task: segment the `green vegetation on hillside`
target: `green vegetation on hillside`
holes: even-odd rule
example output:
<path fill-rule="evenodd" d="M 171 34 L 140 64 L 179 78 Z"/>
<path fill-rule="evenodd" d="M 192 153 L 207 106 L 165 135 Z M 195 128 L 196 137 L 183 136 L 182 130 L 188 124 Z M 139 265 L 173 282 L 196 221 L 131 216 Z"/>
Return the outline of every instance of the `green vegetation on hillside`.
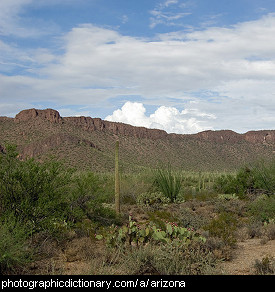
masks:
<path fill-rule="evenodd" d="M 120 134 L 116 135 L 109 131 L 95 131 L 87 130 L 79 125 L 75 125 L 65 121 L 64 123 L 54 123 L 44 119 L 31 119 L 24 122 L 15 123 L 13 119 L 0 119 L 0 145 L 10 143 L 18 145 L 18 152 L 25 158 L 33 157 L 42 161 L 46 161 L 50 156 L 54 156 L 58 160 L 63 162 L 67 167 L 96 172 L 114 172 L 114 147 L 116 139 L 120 139 L 120 168 L 125 173 L 138 173 L 144 170 L 149 170 L 156 167 L 161 164 L 166 165 L 170 163 L 174 170 L 193 172 L 233 172 L 244 166 L 248 163 L 253 163 L 262 158 L 268 160 L 274 158 L 274 144 L 253 143 L 246 141 L 233 142 L 229 141 L 225 141 L 221 143 L 214 140 L 200 140 L 194 135 L 188 135 L 168 136 L 162 139 L 140 138 L 133 136 Z"/>

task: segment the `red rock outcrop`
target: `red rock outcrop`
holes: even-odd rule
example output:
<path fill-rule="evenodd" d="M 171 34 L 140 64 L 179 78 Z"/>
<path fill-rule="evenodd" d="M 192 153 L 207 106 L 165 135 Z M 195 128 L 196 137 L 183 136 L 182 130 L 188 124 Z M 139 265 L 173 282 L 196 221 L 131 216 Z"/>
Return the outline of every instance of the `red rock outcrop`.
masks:
<path fill-rule="evenodd" d="M 244 134 L 244 139 L 249 142 L 252 143 L 273 143 L 275 142 L 275 131 L 273 130 L 264 130 L 260 131 L 250 131 Z"/>
<path fill-rule="evenodd" d="M 225 130 L 215 131 L 207 130 L 209 131 L 204 131 L 193 135 L 198 139 L 201 140 L 214 142 L 219 143 L 224 143 L 229 142 L 234 143 L 242 141 L 243 139 L 242 135 L 230 130 Z"/>
<path fill-rule="evenodd" d="M 244 141 L 246 141 L 253 144 L 259 143 L 260 144 L 267 144 L 271 143 L 271 144 L 275 143 L 275 130 L 252 131 L 242 134 L 240 134 L 230 130 L 224 130 L 214 131 L 208 130 L 210 131 L 205 131 L 192 135 L 190 135 L 196 137 L 196 139 L 213 142 L 218 143 L 236 143 Z"/>
<path fill-rule="evenodd" d="M 62 119 L 58 111 L 51 109 L 40 110 L 36 109 L 32 108 L 34 109 L 30 109 L 24 110 L 19 113 L 15 116 L 15 122 L 17 123 L 35 119 L 35 118 L 39 118 L 49 120 L 50 122 L 57 123 L 61 121 Z"/>

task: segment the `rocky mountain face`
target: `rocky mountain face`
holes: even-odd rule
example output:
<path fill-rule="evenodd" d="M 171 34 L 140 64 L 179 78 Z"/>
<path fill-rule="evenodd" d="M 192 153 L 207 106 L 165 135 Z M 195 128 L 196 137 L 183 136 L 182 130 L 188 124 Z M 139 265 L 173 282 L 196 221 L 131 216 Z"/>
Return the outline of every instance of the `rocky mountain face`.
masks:
<path fill-rule="evenodd" d="M 250 131 L 246 133 L 242 134 L 239 134 L 233 131 L 227 130 L 222 130 L 220 131 L 206 131 L 196 134 L 195 134 L 198 138 L 198 139 L 211 141 L 219 143 L 228 142 L 233 143 L 237 143 L 242 141 L 246 141 L 253 144 L 262 143 L 266 144 L 271 143 L 275 143 L 275 130 Z"/>
<path fill-rule="evenodd" d="M 79 127 L 86 131 L 107 131 L 114 134 L 119 135 L 132 136 L 137 138 L 156 139 L 165 139 L 169 134 L 162 130 L 154 129 L 150 129 L 142 127 L 137 127 L 126 124 L 106 121 L 99 118 L 83 117 L 85 116 L 75 117 L 61 117 L 58 111 L 51 109 L 42 110 L 32 109 L 24 110 L 17 114 L 14 120 L 15 123 L 19 123 L 37 119 L 47 120 L 53 123 L 67 123 L 77 127 Z M 219 143 L 227 142 L 236 143 L 244 140 L 253 143 L 275 143 L 275 130 L 251 131 L 244 134 L 239 134 L 233 131 L 229 130 L 213 131 L 209 130 L 192 135 L 197 139 Z M 170 134 L 170 137 L 177 139 L 182 139 L 184 135 Z"/>
<path fill-rule="evenodd" d="M 214 131 L 206 131 L 190 135 L 169 134 L 162 130 L 137 127 L 126 124 L 106 121 L 99 118 L 83 117 L 61 117 L 58 111 L 51 109 L 40 110 L 36 109 L 28 109 L 20 112 L 14 118 L 0 117 L 0 152 L 4 151 L 5 142 L 17 143 L 21 158 L 34 157 L 41 159 L 46 155 L 53 154 L 64 159 L 74 165 L 93 165 L 104 170 L 112 167 L 114 141 L 118 139 L 121 141 L 122 162 L 125 167 L 151 167 L 160 162 L 172 162 L 178 167 L 183 167 L 191 169 L 208 169 L 215 165 L 219 169 L 228 167 L 233 168 L 239 163 L 258 159 L 262 157 L 270 159 L 275 156 L 275 130 L 252 131 L 242 134 L 237 133 L 230 130 Z"/>
<path fill-rule="evenodd" d="M 164 138 L 168 135 L 165 131 L 161 130 L 153 129 L 149 129 L 142 127 L 135 127 L 127 124 L 105 121 L 99 118 L 83 117 L 85 116 L 75 117 L 66 117 L 62 118 L 57 110 L 50 109 L 42 110 L 32 109 L 24 110 L 17 114 L 14 121 L 17 123 L 23 122 L 36 119 L 42 119 L 47 120 L 53 123 L 64 123 L 69 124 L 73 126 L 79 127 L 87 131 L 107 131 L 117 135 L 124 135 L 131 136 L 139 138 L 156 139 L 160 139 Z"/>

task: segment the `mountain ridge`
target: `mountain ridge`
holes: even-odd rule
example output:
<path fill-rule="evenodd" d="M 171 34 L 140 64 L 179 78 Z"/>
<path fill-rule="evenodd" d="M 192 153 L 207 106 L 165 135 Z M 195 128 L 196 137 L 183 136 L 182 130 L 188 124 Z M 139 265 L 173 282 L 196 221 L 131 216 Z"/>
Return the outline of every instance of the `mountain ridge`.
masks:
<path fill-rule="evenodd" d="M 105 121 L 100 118 L 95 118 L 82 116 L 66 117 L 61 117 L 58 111 L 50 108 L 42 110 L 33 108 L 20 111 L 14 118 L 15 123 L 23 122 L 37 117 L 43 118 L 55 123 L 69 122 L 84 129 L 93 131 L 98 130 L 102 131 L 105 130 L 113 132 L 114 134 L 131 135 L 137 136 L 140 138 L 150 138 L 155 139 L 168 137 L 167 135 L 175 136 L 195 135 L 199 138 L 204 139 L 212 139 L 216 141 L 228 141 L 230 140 L 235 142 L 241 138 L 253 143 L 275 142 L 275 130 L 252 130 L 241 134 L 231 130 L 207 130 L 193 134 L 185 134 L 167 133 L 166 131 L 159 129 L 152 129 L 144 127 L 134 126 L 125 123 Z M 221 134 L 220 138 L 217 134 Z"/>
<path fill-rule="evenodd" d="M 275 130 L 248 131 L 242 135 L 231 130 L 205 131 L 194 134 L 180 134 L 168 133 L 163 130 L 132 126 L 128 124 L 106 121 L 99 118 L 83 117 L 63 117 L 54 109 L 33 109 L 21 110 L 14 118 L 0 117 L 0 149 L 3 153 L 5 143 L 17 144 L 21 159 L 32 157 L 43 160 L 51 154 L 65 161 L 68 165 L 83 169 L 91 169 L 106 171 L 113 169 L 113 154 L 115 140 L 120 139 L 121 165 L 126 170 L 134 170 L 154 167 L 161 163 L 171 163 L 174 167 L 179 169 L 207 171 L 231 170 L 245 163 L 249 163 L 262 158 L 270 160 L 275 156 Z"/>

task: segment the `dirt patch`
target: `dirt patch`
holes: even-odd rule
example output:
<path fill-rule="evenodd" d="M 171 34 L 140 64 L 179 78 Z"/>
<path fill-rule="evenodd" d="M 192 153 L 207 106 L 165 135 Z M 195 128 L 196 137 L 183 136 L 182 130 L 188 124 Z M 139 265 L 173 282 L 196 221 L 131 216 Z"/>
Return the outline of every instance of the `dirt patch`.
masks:
<path fill-rule="evenodd" d="M 239 242 L 233 256 L 233 258 L 231 261 L 225 262 L 221 265 L 222 273 L 229 275 L 253 275 L 253 265 L 255 264 L 255 260 L 261 260 L 266 256 L 275 258 L 275 240 L 271 240 L 264 244 L 263 244 L 261 239 L 249 239 L 242 242 Z"/>

